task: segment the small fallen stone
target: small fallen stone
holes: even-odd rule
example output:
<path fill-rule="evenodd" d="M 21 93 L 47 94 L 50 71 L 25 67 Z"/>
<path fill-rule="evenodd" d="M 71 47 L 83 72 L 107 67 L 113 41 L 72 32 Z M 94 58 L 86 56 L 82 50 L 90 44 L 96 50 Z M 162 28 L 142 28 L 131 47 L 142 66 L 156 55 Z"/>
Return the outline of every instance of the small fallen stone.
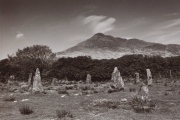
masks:
<path fill-rule="evenodd" d="M 67 95 L 63 95 L 60 97 L 65 97 Z"/>
<path fill-rule="evenodd" d="M 29 101 L 29 99 L 23 99 L 20 101 L 24 102 L 25 101 Z"/>
<path fill-rule="evenodd" d="M 121 102 L 125 102 L 129 101 L 125 98 L 121 99 Z"/>

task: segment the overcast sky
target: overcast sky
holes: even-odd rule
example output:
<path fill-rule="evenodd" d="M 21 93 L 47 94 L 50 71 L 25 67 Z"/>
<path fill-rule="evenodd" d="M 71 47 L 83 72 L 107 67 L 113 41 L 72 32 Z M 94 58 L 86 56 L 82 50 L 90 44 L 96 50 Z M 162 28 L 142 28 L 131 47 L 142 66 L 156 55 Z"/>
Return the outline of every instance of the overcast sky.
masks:
<path fill-rule="evenodd" d="M 0 0 L 0 59 L 6 58 L 8 53 L 11 55 L 16 52 L 18 48 L 21 49 L 27 46 L 38 44 L 48 45 L 54 52 L 58 52 L 66 49 L 77 44 L 78 43 L 85 40 L 90 37 L 99 32 L 116 37 L 128 38 L 136 38 L 147 41 L 152 42 L 156 42 L 166 44 L 180 44 L 180 0 Z"/>

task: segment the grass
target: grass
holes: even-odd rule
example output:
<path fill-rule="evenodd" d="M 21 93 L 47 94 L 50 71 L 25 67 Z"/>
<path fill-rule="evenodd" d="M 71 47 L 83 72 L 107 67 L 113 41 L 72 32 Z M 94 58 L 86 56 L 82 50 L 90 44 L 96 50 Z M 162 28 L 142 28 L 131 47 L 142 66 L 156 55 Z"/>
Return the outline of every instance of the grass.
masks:
<path fill-rule="evenodd" d="M 66 110 L 56 110 L 57 117 L 61 119 L 64 118 L 73 118 L 73 116 L 71 112 Z"/>
<path fill-rule="evenodd" d="M 23 115 L 29 115 L 33 113 L 32 107 L 31 109 L 30 106 L 26 105 L 21 105 L 19 109 L 20 113 Z"/>
<path fill-rule="evenodd" d="M 14 94 L 16 98 L 17 103 L 11 102 L 4 102 L 2 98 L 3 93 L 0 93 L 0 105 L 1 107 L 0 112 L 0 116 L 1 120 L 23 120 L 27 119 L 32 120 L 48 120 L 52 119 L 56 120 L 57 116 L 58 115 L 54 112 L 59 109 L 64 110 L 70 110 L 73 114 L 73 120 L 103 120 L 107 119 L 112 120 L 122 120 L 120 119 L 132 120 L 133 118 L 136 120 L 163 120 L 180 119 L 180 101 L 179 88 L 178 88 L 170 94 L 166 96 L 164 94 L 165 90 L 168 89 L 163 83 L 156 83 L 158 84 L 153 84 L 153 86 L 149 88 L 150 98 L 154 101 L 156 106 L 153 111 L 149 113 L 143 114 L 136 113 L 133 109 L 130 109 L 128 105 L 126 106 L 123 104 L 116 103 L 122 99 L 126 97 L 129 102 L 131 99 L 131 95 L 134 93 L 129 91 L 130 86 L 137 89 L 136 85 L 125 84 L 125 90 L 122 92 L 116 92 L 109 94 L 104 92 L 100 92 L 96 94 L 91 94 L 90 96 L 82 95 L 73 95 L 82 91 L 78 90 L 66 90 L 71 95 L 64 97 L 59 96 L 61 95 L 55 94 L 49 94 L 51 93 L 41 95 L 27 94 Z M 19 106 L 22 104 L 21 99 L 29 99 L 26 103 L 35 110 L 33 114 L 27 115 L 22 115 L 19 111 Z M 107 102 L 107 105 L 103 106 L 104 102 L 102 104 L 102 108 L 100 103 L 96 104 L 98 106 L 94 106 L 92 103 L 102 99 L 107 99 L 107 101 L 113 101 L 114 103 Z M 89 110 L 84 110 L 84 107 L 89 108 Z M 119 107 L 118 108 L 114 107 L 114 104 Z M 89 106 L 93 106 L 91 110 Z M 175 104 L 168 104 L 173 103 Z"/>
<path fill-rule="evenodd" d="M 3 97 L 3 101 L 11 102 L 15 101 L 15 97 L 12 95 L 6 95 Z"/>

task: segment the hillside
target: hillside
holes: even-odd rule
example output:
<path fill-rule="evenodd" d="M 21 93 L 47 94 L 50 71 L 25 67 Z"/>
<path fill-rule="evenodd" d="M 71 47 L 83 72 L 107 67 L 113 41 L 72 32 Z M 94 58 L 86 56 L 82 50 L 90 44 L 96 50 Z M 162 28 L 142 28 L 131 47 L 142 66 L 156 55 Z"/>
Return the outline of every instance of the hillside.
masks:
<path fill-rule="evenodd" d="M 60 52 L 57 53 L 57 57 L 69 57 L 86 56 L 90 56 L 94 59 L 105 59 L 118 58 L 124 56 L 122 55 L 136 54 L 140 54 L 152 56 L 159 55 L 163 57 L 179 56 L 180 54 L 180 45 L 172 44 L 164 45 L 164 44 L 148 42 L 142 40 L 136 39 L 132 39 L 116 38 L 112 36 L 108 35 L 105 35 L 101 33 L 98 33 L 96 34 L 90 38 L 64 51 Z"/>

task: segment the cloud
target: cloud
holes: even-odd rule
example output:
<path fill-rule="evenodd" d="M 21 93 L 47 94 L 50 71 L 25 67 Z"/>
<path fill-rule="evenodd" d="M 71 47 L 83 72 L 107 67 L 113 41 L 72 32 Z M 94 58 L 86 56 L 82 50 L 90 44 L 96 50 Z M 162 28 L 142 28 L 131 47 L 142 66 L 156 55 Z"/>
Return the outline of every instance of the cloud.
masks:
<path fill-rule="evenodd" d="M 149 34 L 144 37 L 146 39 L 150 39 L 155 41 L 153 42 L 159 42 L 169 44 L 175 43 L 180 44 L 179 37 L 180 39 L 180 19 L 174 19 L 170 20 L 163 22 L 158 25 L 155 26 L 151 31 L 152 32 L 147 33 Z"/>
<path fill-rule="evenodd" d="M 169 17 L 174 16 L 178 15 L 178 13 L 177 13 L 169 13 L 171 14 L 167 14 L 163 15 L 166 17 L 171 16 Z"/>
<path fill-rule="evenodd" d="M 16 36 L 16 39 L 20 39 L 24 37 L 24 34 L 20 33 L 19 32 Z"/>
<path fill-rule="evenodd" d="M 116 20 L 117 19 L 110 17 L 111 18 L 107 18 L 107 16 L 102 16 L 93 15 L 83 18 L 83 23 L 84 25 L 88 25 L 88 26 L 92 31 L 94 33 L 99 33 L 97 32 L 105 33 L 114 29 L 114 26 L 113 25 Z"/>
<path fill-rule="evenodd" d="M 164 29 L 166 29 L 174 27 L 180 26 L 180 18 L 178 19 L 171 20 L 166 22 L 163 28 Z"/>

